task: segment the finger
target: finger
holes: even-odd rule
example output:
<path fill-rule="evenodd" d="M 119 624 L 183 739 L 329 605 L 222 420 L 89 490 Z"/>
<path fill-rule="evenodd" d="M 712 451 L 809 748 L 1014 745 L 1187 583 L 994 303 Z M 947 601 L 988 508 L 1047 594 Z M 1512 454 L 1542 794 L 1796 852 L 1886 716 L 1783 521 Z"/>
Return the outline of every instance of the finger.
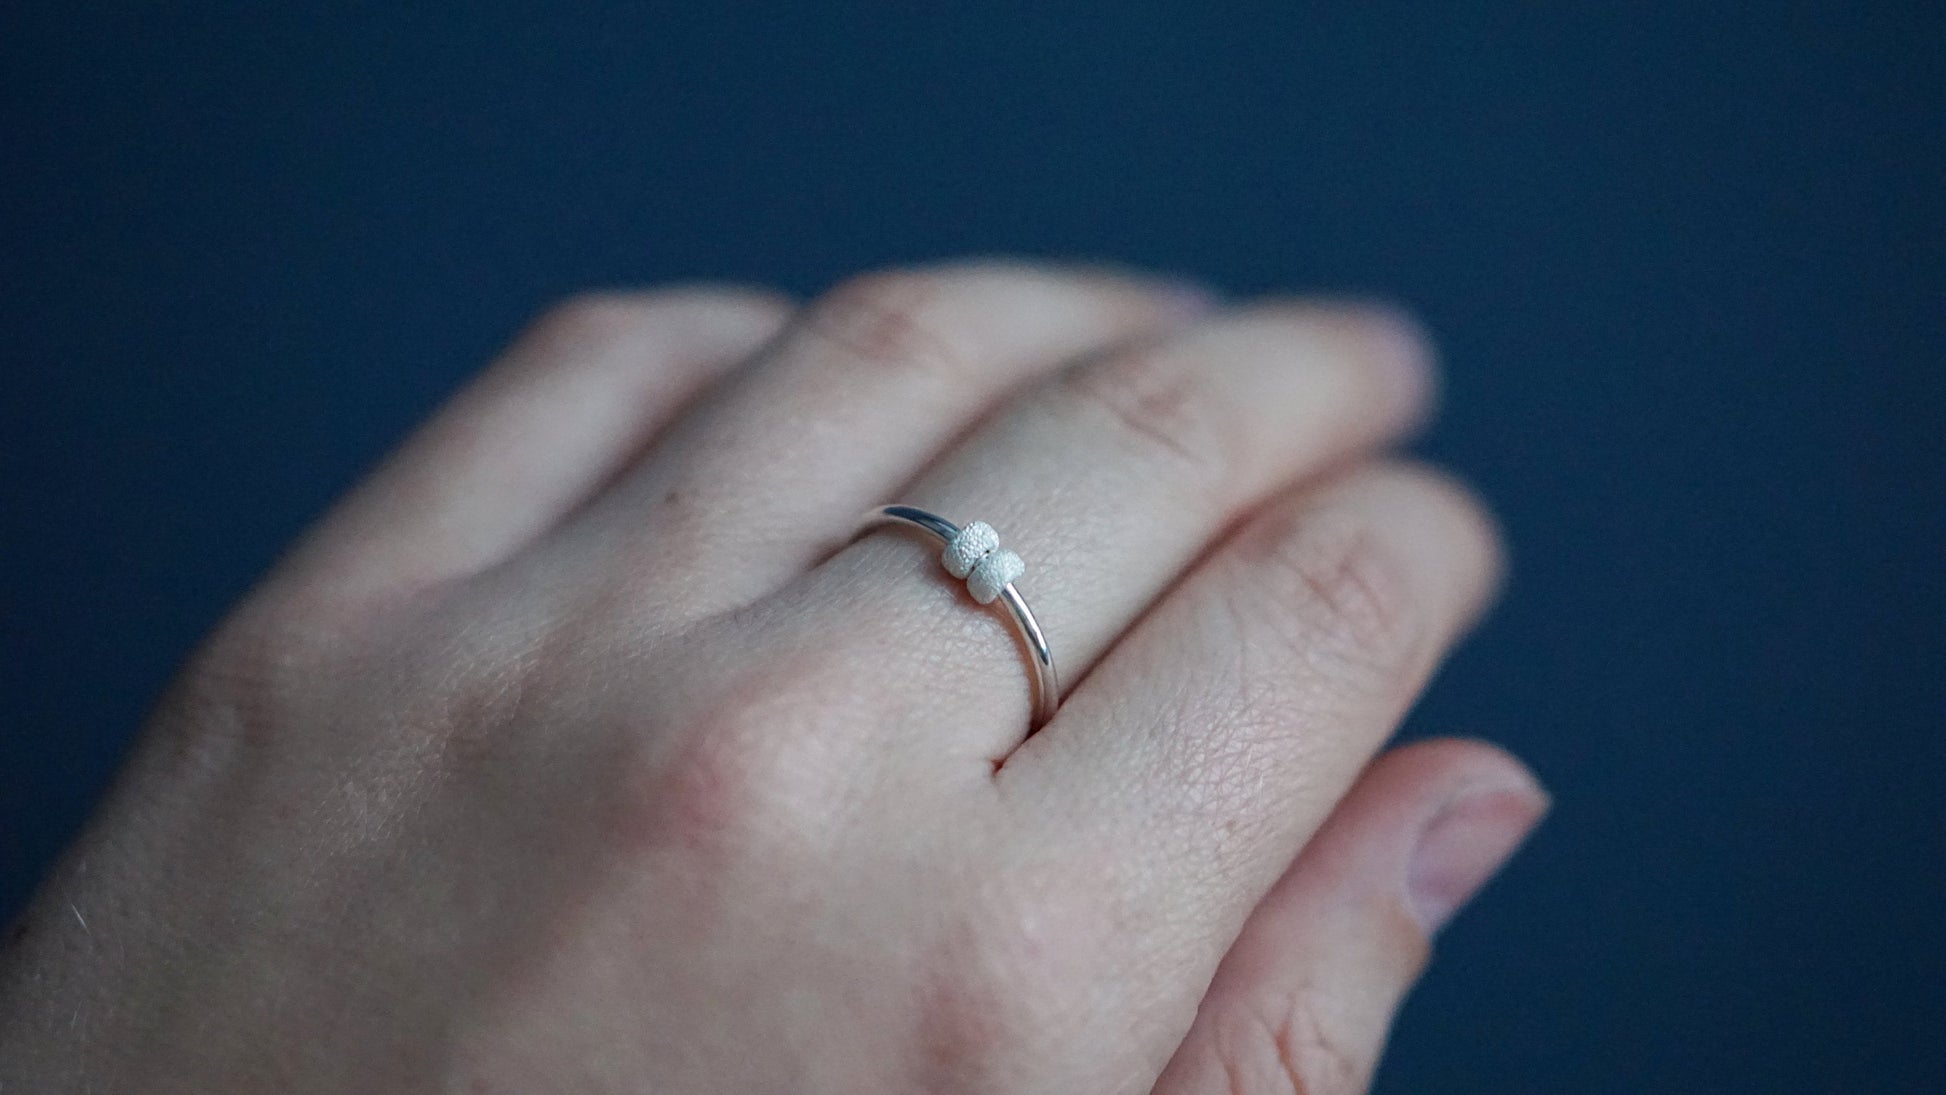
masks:
<path fill-rule="evenodd" d="M 331 512 L 297 549 L 285 570 L 308 574 L 339 599 L 419 588 L 483 570 L 520 549 L 608 480 L 689 398 L 779 330 L 792 306 L 779 294 L 739 287 L 692 286 L 638 294 L 590 295 L 559 306 L 532 326 L 498 362 L 460 392 Z"/>
<path fill-rule="evenodd" d="M 944 445 L 1023 379 L 1086 352 L 1167 323 L 1202 304 L 1178 285 L 1083 269 L 986 261 L 870 274 L 844 283 L 809 305 L 757 363 L 681 422 L 630 474 L 577 521 L 562 547 L 579 567 L 641 583 L 666 617 L 713 612 L 746 602 L 787 582 L 849 535 L 866 507 L 884 502 Z"/>
<path fill-rule="evenodd" d="M 1116 636 L 1238 515 L 1277 489 L 1395 437 L 1424 413 L 1429 385 L 1429 352 L 1410 325 L 1388 311 L 1300 302 L 1274 302 L 1207 319 L 1168 337 L 1090 360 L 1030 391 L 916 482 L 907 501 L 962 522 L 977 518 L 993 525 L 1031 569 L 1019 584 L 1046 632 L 1062 673 L 1077 680 Z M 813 605 L 843 600 L 886 642 L 891 688 L 903 681 L 924 708 L 995 712 L 989 721 L 958 720 L 952 750 L 990 758 L 1004 755 L 1024 734 L 1028 695 L 1012 637 L 999 614 L 973 612 L 928 553 L 901 536 L 866 536 L 819 571 Z M 944 620 L 982 633 L 963 638 L 939 633 Z"/>
<path fill-rule="evenodd" d="M 1156 934 L 1147 941 L 1162 963 L 1215 964 L 1248 912 L 1324 818 L 1409 705 L 1440 656 L 1478 613 L 1496 580 L 1498 552 L 1489 521 L 1464 492 L 1432 472 L 1406 465 L 1376 464 L 1278 500 L 1225 544 L 1148 615 L 1071 697 L 1056 720 L 1016 751 L 997 774 L 999 791 L 1018 809 L 1042 815 L 1051 838 L 1103 850 L 1126 866 L 1127 899 L 1143 908 Z"/>
<path fill-rule="evenodd" d="M 1154 1088 L 1155 1095 L 1353 1095 L 1368 1089 L 1396 1009 L 1424 966 L 1431 934 L 1503 864 L 1547 809 L 1547 797 L 1519 762 L 1482 742 L 1427 741 L 1387 753 L 1372 765 L 1254 912 L 1217 970 L 1189 1032 Z"/>

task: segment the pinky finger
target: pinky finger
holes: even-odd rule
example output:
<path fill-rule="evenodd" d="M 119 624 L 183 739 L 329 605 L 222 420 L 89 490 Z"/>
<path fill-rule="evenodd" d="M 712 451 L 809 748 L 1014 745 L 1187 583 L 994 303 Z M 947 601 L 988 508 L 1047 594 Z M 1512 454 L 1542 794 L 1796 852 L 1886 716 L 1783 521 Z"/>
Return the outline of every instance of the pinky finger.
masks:
<path fill-rule="evenodd" d="M 1154 1089 L 1154 1095 L 1350 1095 L 1367 1090 L 1396 1008 L 1426 963 L 1430 936 L 1510 856 L 1547 807 L 1547 796 L 1518 762 L 1487 745 L 1448 739 L 1403 747 L 1375 760 L 1291 868 L 1257 907 L 1217 972 L 1185 1040 Z"/>

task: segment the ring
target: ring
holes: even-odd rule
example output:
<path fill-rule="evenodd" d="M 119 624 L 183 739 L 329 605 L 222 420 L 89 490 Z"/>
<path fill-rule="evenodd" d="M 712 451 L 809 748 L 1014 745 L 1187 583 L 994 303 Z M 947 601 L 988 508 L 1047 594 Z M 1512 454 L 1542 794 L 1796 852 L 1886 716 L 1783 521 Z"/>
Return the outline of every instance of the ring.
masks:
<path fill-rule="evenodd" d="M 1026 566 L 1018 554 L 1000 547 L 998 533 L 987 523 L 975 520 L 962 527 L 930 511 L 907 505 L 884 505 L 867 511 L 859 532 L 881 524 L 899 524 L 926 532 L 943 544 L 941 560 L 948 573 L 966 581 L 968 591 L 976 602 L 986 606 L 998 600 L 1005 604 L 1026 645 L 1033 674 L 1033 713 L 1029 728 L 1030 735 L 1051 719 L 1059 703 L 1058 673 L 1046 637 L 1029 606 L 1014 584 L 1023 574 Z"/>

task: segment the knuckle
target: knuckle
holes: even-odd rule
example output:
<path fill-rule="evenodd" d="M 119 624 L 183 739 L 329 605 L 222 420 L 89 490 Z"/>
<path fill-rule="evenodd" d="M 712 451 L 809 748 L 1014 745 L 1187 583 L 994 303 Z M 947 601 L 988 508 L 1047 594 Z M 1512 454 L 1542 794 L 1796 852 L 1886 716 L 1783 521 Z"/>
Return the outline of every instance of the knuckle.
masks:
<path fill-rule="evenodd" d="M 243 750 L 261 750 L 279 727 L 292 723 L 312 683 L 329 676 L 338 641 L 321 627 L 307 627 L 302 613 L 262 599 L 246 602 L 189 656 L 159 706 L 154 729 L 171 763 L 209 768 L 220 766 Z"/>
<path fill-rule="evenodd" d="M 1080 413 L 1106 419 L 1137 456 L 1150 466 L 1162 465 L 1177 480 L 1197 490 L 1222 483 L 1239 461 L 1236 434 L 1204 381 L 1207 372 L 1182 359 L 1161 343 L 1145 343 L 1090 361 L 1062 375 L 1058 383 L 1065 397 L 1078 406 Z"/>
<path fill-rule="evenodd" d="M 630 363 L 641 367 L 637 374 L 645 379 L 661 377 L 678 364 L 685 369 L 754 351 L 783 330 L 795 306 L 787 295 L 755 286 L 698 282 L 646 291 L 598 290 L 583 292 L 558 301 L 531 319 L 474 388 L 504 398 L 556 374 L 557 370 L 599 362 Z"/>
<path fill-rule="evenodd" d="M 806 701 L 802 681 L 787 672 L 755 674 L 714 699 L 687 725 L 624 735 L 631 744 L 619 765 L 618 793 L 612 814 L 616 838 L 626 848 L 655 852 L 669 851 L 717 866 L 745 865 L 796 873 L 829 855 L 850 819 L 836 792 L 841 774 L 834 751 L 820 747 L 818 728 L 805 726 L 803 712 L 818 707 Z"/>
<path fill-rule="evenodd" d="M 1022 1076 L 1010 1076 L 1009 1070 L 1041 1066 L 1080 1030 L 1086 1010 L 1076 1007 L 1075 987 L 1087 984 L 1093 960 L 1085 942 L 1095 937 L 1093 908 L 1073 888 L 1054 883 L 1040 885 L 1016 879 L 1004 885 L 991 885 L 960 904 L 967 911 L 948 922 L 932 945 L 918 1001 L 917 1020 L 924 1075 L 917 1086 L 925 1090 L 1018 1090 Z"/>
<path fill-rule="evenodd" d="M 707 339 L 729 335 L 740 340 L 756 336 L 767 337 L 776 334 L 796 309 L 796 302 L 786 294 L 757 286 L 697 283 L 658 290 L 654 292 L 622 296 L 622 307 L 639 307 L 638 326 L 665 326 L 677 332 Z"/>
<path fill-rule="evenodd" d="M 764 819 L 771 807 L 763 754 L 751 748 L 745 736 L 718 733 L 697 735 L 677 755 L 663 763 L 639 760 L 625 786 L 622 821 L 628 845 L 647 847 L 674 847 L 714 860 L 746 854 L 758 844 L 769 826 Z"/>
<path fill-rule="evenodd" d="M 848 359 L 868 365 L 944 377 L 964 375 L 977 359 L 971 323 L 956 304 L 949 274 L 930 270 L 892 270 L 859 275 L 838 284 L 805 310 L 804 330 L 836 347 Z"/>
<path fill-rule="evenodd" d="M 522 341 L 553 349 L 578 348 L 611 344 L 627 338 L 644 325 L 653 321 L 659 310 L 660 300 L 650 295 L 603 291 L 592 291 L 571 296 L 551 306 L 532 322 Z"/>
<path fill-rule="evenodd" d="M 455 621 L 415 634 L 412 647 L 384 660 L 414 683 L 415 700 L 406 706 L 397 735 L 416 740 L 445 776 L 497 778 L 510 754 L 517 754 L 530 741 L 533 730 L 559 718 L 564 705 L 571 704 L 586 670 L 575 629 L 556 625 L 518 634 L 496 634 L 494 629 Z"/>
<path fill-rule="evenodd" d="M 1276 1024 L 1270 1028 L 1271 1041 L 1281 1071 L 1294 1091 L 1303 1095 L 1338 1095 L 1362 1089 L 1363 1058 L 1350 1035 L 1330 1011 L 1320 1006 L 1321 1001 L 1315 991 L 1300 991 L 1292 994 L 1282 1007 L 1270 1013 Z"/>
<path fill-rule="evenodd" d="M 635 342 L 652 335 L 679 341 L 718 339 L 728 334 L 740 339 L 775 332 L 795 305 L 783 294 L 751 286 L 697 283 L 641 292 L 596 290 L 573 295 L 549 307 L 531 322 L 519 343 L 531 356 L 545 358 L 591 352 Z"/>
<path fill-rule="evenodd" d="M 1274 586 L 1275 597 L 1261 598 L 1255 589 L 1243 591 L 1243 611 L 1270 613 L 1269 627 L 1287 649 L 1307 657 L 1324 657 L 1387 679 L 1403 669 L 1417 649 L 1421 622 L 1401 560 L 1367 519 L 1343 510 L 1310 509 L 1274 523 L 1257 553 Z"/>
<path fill-rule="evenodd" d="M 1271 999 L 1238 1002 L 1225 1009 L 1213 1032 L 1213 1054 L 1224 1080 L 1223 1089 L 1233 1095 L 1347 1095 L 1364 1090 L 1368 1058 L 1340 1018 L 1309 986 Z"/>

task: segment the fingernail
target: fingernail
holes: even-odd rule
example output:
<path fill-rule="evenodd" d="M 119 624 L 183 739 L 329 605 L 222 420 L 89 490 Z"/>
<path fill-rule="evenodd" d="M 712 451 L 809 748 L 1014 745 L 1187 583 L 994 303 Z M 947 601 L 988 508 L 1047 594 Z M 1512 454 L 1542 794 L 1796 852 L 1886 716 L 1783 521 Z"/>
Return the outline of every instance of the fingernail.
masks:
<path fill-rule="evenodd" d="M 1551 803 L 1545 791 L 1523 774 L 1510 773 L 1502 780 L 1465 787 L 1448 802 L 1422 830 L 1408 864 L 1407 883 L 1409 905 L 1424 931 L 1434 934 L 1498 872 L 1544 815 Z"/>

